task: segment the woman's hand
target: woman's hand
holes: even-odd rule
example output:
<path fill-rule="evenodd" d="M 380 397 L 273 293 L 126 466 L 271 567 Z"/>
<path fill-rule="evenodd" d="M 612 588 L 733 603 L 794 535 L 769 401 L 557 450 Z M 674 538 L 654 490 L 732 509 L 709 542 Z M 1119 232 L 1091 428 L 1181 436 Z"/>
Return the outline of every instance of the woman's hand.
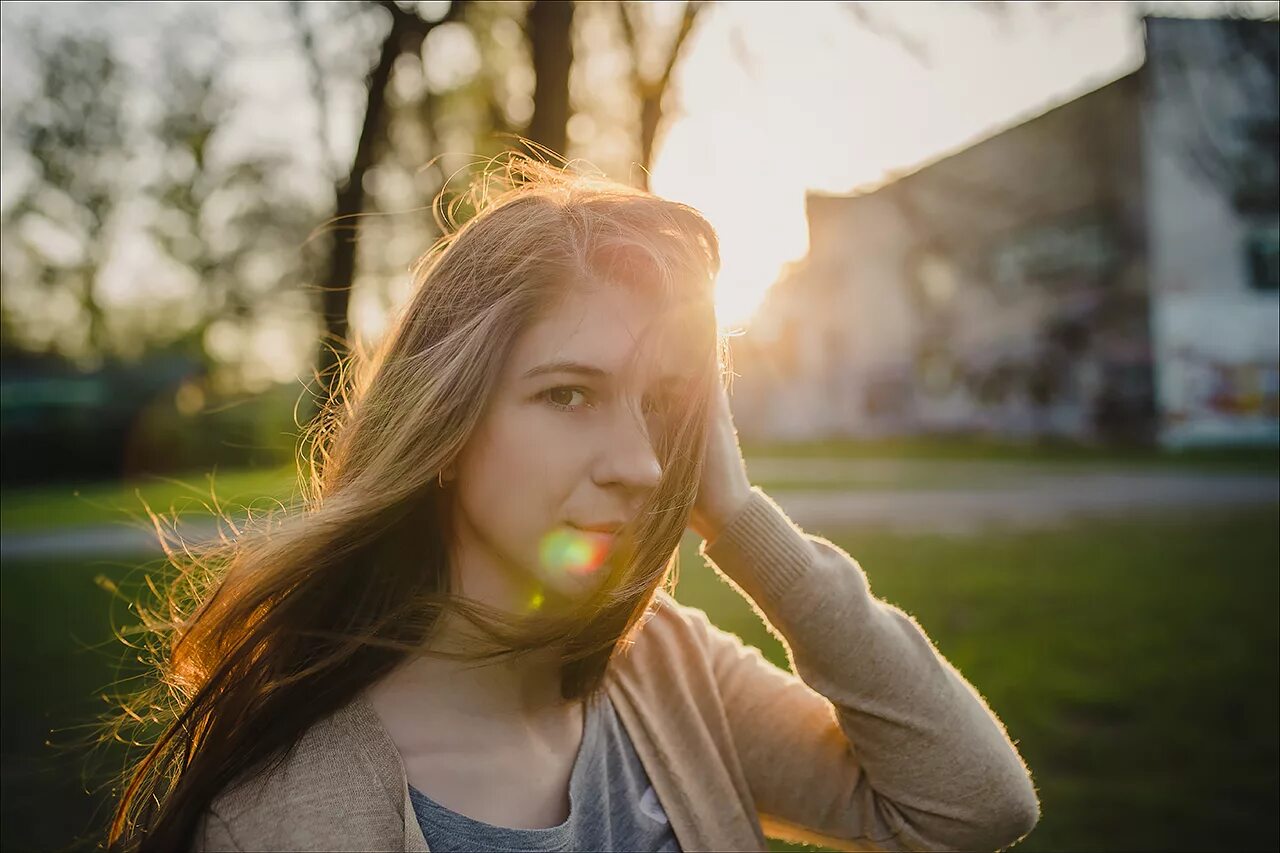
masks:
<path fill-rule="evenodd" d="M 715 539 L 724 527 L 746 504 L 750 496 L 751 485 L 733 424 L 728 395 L 722 384 L 718 384 L 713 400 L 703 467 L 690 525 L 696 534 L 709 542 Z"/>

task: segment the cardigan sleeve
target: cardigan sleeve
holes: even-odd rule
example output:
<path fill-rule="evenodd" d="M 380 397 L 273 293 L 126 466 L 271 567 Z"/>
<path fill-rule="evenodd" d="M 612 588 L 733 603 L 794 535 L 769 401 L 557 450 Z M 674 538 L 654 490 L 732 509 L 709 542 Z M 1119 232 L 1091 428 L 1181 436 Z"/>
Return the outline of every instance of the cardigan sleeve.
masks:
<path fill-rule="evenodd" d="M 857 561 L 827 539 L 805 533 L 757 486 L 745 506 L 700 553 L 745 593 L 783 641 L 796 676 L 771 664 L 756 650 L 701 618 L 702 632 L 738 755 L 765 832 L 771 836 L 846 849 L 925 850 L 995 850 L 1009 846 L 1030 832 L 1039 819 L 1039 802 L 1028 769 L 996 716 L 973 687 L 937 650 L 919 624 L 903 611 L 872 596 L 867 578 Z"/>

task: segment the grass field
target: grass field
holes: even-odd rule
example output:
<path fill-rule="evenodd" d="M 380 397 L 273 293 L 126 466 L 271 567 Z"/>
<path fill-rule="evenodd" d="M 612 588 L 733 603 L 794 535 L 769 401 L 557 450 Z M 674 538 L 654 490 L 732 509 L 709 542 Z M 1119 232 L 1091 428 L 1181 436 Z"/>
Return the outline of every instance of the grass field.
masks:
<path fill-rule="evenodd" d="M 144 519 L 147 505 L 156 513 L 207 514 L 215 495 L 219 503 L 268 509 L 273 501 L 291 501 L 295 490 L 294 469 L 290 466 L 271 469 L 236 470 L 210 473 L 195 472 L 167 477 L 153 476 L 126 483 L 114 481 L 79 484 L 65 483 L 18 489 L 5 489 L 0 507 L 0 530 L 12 532 L 79 525 L 133 523 Z"/>
<path fill-rule="evenodd" d="M 877 595 L 911 613 L 1000 715 L 1034 774 L 1044 810 L 1040 824 L 1018 850 L 1270 850 L 1276 848 L 1277 746 L 1277 507 L 1242 512 L 1175 515 L 1125 525 L 1091 522 L 1067 530 L 990 534 L 974 538 L 820 531 L 859 559 Z M 130 614 L 94 578 L 123 579 L 133 568 L 127 564 L 48 561 L 6 564 L 0 573 L 3 643 L 3 805 L 0 846 L 4 849 L 64 848 L 106 814 L 103 798 L 84 793 L 99 784 L 71 744 L 87 735 L 79 726 L 106 706 L 94 696 L 135 669 L 119 669 L 122 647 L 110 641 L 110 609 L 117 625 L 128 624 Z M 701 562 L 691 535 L 683 547 L 679 598 L 707 610 L 717 624 L 762 647 L 772 660 L 785 666 L 782 650 L 742 599 Z M 99 758 L 119 761 L 117 750 Z"/>

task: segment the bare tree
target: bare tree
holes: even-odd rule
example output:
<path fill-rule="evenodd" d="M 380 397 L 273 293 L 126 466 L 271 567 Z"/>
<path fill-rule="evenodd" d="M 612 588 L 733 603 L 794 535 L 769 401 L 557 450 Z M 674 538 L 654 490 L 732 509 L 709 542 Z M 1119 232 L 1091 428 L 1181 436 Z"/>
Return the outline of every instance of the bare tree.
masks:
<path fill-rule="evenodd" d="M 1277 151 L 1280 144 L 1280 28 L 1275 21 L 1229 18 L 1212 23 L 1177 27 L 1161 21 L 1158 50 L 1146 69 L 1154 94 L 1179 106 L 1177 126 L 1169 131 L 1185 165 L 1209 187 L 1230 197 L 1242 209 L 1273 212 L 1280 197 L 1280 173 L 1277 168 Z"/>
<path fill-rule="evenodd" d="M 367 98 L 356 148 L 347 172 L 334 186 L 334 223 L 330 231 L 327 270 L 321 289 L 321 316 L 324 326 L 324 336 L 319 351 L 317 368 L 322 384 L 321 392 L 326 398 L 334 393 L 338 379 L 337 365 L 348 347 L 350 295 L 355 276 L 360 228 L 357 219 L 365 210 L 367 202 L 364 179 L 384 150 L 388 117 L 387 92 L 396 60 L 401 56 L 421 54 L 424 40 L 434 27 L 460 19 L 468 0 L 453 0 L 443 18 L 429 20 L 391 0 L 377 0 L 376 5 L 390 14 L 390 26 L 381 42 L 376 60 L 366 75 Z M 303 50 L 312 48 L 304 36 Z"/>
<path fill-rule="evenodd" d="M 645 40 L 654 36 L 645 25 L 642 9 L 645 4 L 632 2 L 618 2 L 617 7 L 625 42 L 631 57 L 631 85 L 640 105 L 640 185 L 647 190 L 657 137 L 662 127 L 664 112 L 663 102 L 682 52 L 699 16 L 709 4 L 706 0 L 686 0 L 676 33 L 663 57 L 663 61 L 656 75 L 647 72 L 642 61 Z"/>

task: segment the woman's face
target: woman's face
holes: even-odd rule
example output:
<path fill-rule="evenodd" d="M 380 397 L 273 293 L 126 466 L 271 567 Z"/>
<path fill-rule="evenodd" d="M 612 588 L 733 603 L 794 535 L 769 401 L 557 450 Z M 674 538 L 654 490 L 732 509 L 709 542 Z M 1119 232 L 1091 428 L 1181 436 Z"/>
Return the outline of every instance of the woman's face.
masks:
<path fill-rule="evenodd" d="M 561 303 L 517 338 L 501 379 L 474 434 L 455 464 L 454 558 L 461 594 L 513 612 L 528 612 L 554 606 L 593 589 L 603 577 L 601 562 L 616 540 L 606 532 L 591 532 L 579 528 L 632 522 L 645 498 L 659 483 L 662 471 L 654 446 L 659 425 L 650 404 L 684 380 L 690 365 L 668 347 L 647 357 L 664 363 L 633 362 L 633 353 L 643 332 L 661 318 L 657 305 L 623 287 L 597 283 L 571 291 Z"/>

